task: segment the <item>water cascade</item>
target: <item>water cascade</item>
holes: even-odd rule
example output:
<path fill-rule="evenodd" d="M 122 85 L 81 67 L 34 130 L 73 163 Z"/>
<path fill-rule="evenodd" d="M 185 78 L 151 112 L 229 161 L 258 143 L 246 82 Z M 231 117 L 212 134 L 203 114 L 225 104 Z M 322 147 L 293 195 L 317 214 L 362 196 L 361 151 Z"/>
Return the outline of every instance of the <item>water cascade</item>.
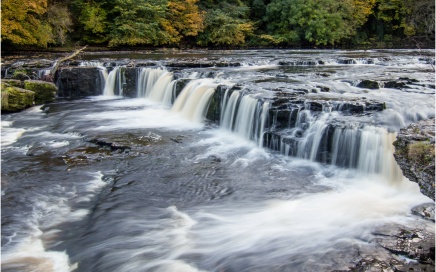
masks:
<path fill-rule="evenodd" d="M 268 113 L 269 103 L 267 102 L 264 103 L 259 100 L 248 95 L 244 95 L 237 91 L 233 91 L 229 98 L 227 90 L 223 100 L 223 107 L 221 117 L 221 127 L 234 132 L 247 140 L 252 140 L 262 147 L 265 124 Z"/>
<path fill-rule="evenodd" d="M 173 74 L 170 72 L 165 72 L 158 78 L 152 87 L 146 95 L 147 98 L 154 101 L 163 103 L 165 105 L 171 105 L 173 95 L 176 81 L 174 80 L 173 79 Z"/>
<path fill-rule="evenodd" d="M 157 69 L 153 68 L 142 68 L 138 70 L 137 81 L 137 97 L 140 98 L 144 98 L 148 97 L 149 94 L 155 83 L 156 83 L 160 76 L 167 72 L 167 71 L 160 68 Z"/>
<path fill-rule="evenodd" d="M 102 66 L 98 66 L 100 78 L 100 89 L 102 90 L 103 94 L 105 90 L 106 84 L 108 77 L 108 72 L 106 68 Z"/>
<path fill-rule="evenodd" d="M 386 267 L 397 271 L 434 270 L 434 222 L 428 216 L 434 208 L 434 202 L 420 193 L 418 184 L 404 178 L 393 156 L 395 131 L 415 120 L 434 116 L 434 77 L 428 64 L 418 61 L 418 51 L 264 50 L 236 51 L 202 50 L 196 53 L 165 50 L 138 54 L 137 66 L 157 60 L 168 68 L 111 67 L 113 62 L 89 69 L 61 67 L 59 90 L 69 101 L 57 100 L 44 107 L 33 107 L 19 113 L 2 115 L 2 146 L 2 271 L 117 271 L 121 272 L 140 271 L 371 271 Z M 387 83 L 374 91 L 352 85 L 363 79 Z M 285 63 L 276 66 L 261 67 L 264 60 Z M 406 84 L 404 88 L 387 88 L 390 81 Z M 218 126 L 202 126 L 206 116 Z M 102 92 L 110 97 L 88 97 Z M 248 67 L 226 65 L 246 62 Z M 113 99 L 122 94 L 133 99 Z M 434 59 L 434 50 L 426 54 Z"/>
<path fill-rule="evenodd" d="M 346 128 L 333 126 L 330 121 L 332 115 L 337 116 L 338 113 L 332 113 L 330 107 L 324 107 L 321 112 L 315 113 L 307 109 L 309 105 L 299 108 L 293 108 L 290 112 L 290 121 L 287 128 L 283 130 L 275 130 L 277 116 L 269 116 L 269 103 L 261 101 L 248 95 L 243 94 L 234 90 L 229 96 L 228 90 L 223 98 L 221 120 L 221 127 L 235 133 L 248 140 L 254 141 L 259 145 L 277 151 L 284 155 L 325 163 L 348 168 L 355 168 L 362 172 L 380 174 L 391 180 L 402 176 L 401 172 L 396 163 L 393 156 L 393 143 L 396 134 L 389 133 L 386 129 L 372 126 L 363 126 L 352 128 Z M 268 118 L 273 119 L 268 126 Z"/>
<path fill-rule="evenodd" d="M 181 92 L 173 104 L 172 111 L 180 112 L 183 117 L 194 122 L 202 122 L 206 113 L 212 96 L 218 84 L 212 79 L 207 78 L 205 79 L 199 79 L 193 80 L 186 85 Z"/>
<path fill-rule="evenodd" d="M 105 81 L 105 86 L 103 91 L 103 95 L 106 96 L 113 96 L 118 95 L 122 96 L 123 94 L 123 86 L 125 79 L 123 74 L 119 67 L 115 67 L 108 75 L 106 80 Z"/>

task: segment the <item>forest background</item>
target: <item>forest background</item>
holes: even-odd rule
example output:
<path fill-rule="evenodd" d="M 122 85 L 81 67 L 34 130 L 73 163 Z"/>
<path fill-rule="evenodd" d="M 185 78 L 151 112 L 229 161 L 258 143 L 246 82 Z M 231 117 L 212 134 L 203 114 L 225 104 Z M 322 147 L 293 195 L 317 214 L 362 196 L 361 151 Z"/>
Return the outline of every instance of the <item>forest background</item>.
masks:
<path fill-rule="evenodd" d="M 66 48 L 79 45 L 88 45 L 114 48 L 163 47 L 174 47 L 184 49 L 201 47 L 206 48 L 315 48 L 435 48 L 435 0 L 227 0 L 3 0 L 1 4 L 1 34 L 2 50 Z"/>

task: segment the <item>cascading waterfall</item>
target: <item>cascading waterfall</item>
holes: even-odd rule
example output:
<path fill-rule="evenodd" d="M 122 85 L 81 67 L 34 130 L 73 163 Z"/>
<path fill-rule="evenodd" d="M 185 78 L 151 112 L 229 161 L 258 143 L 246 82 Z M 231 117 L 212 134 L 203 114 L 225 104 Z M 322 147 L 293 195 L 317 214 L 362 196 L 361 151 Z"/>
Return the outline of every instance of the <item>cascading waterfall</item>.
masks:
<path fill-rule="evenodd" d="M 193 80 L 186 85 L 181 92 L 175 101 L 172 107 L 172 111 L 180 112 L 182 116 L 191 121 L 196 122 L 202 122 L 207 111 L 208 107 L 210 103 L 210 99 L 214 92 L 218 84 L 213 81 L 215 80 L 208 78 L 203 79 L 199 79 Z"/>
<path fill-rule="evenodd" d="M 235 133 L 248 140 L 254 140 L 260 147 L 265 146 L 286 155 L 330 164 L 342 167 L 357 169 L 362 172 L 370 174 L 380 174 L 391 180 L 397 180 L 402 176 L 401 171 L 397 165 L 393 156 L 393 143 L 396 134 L 388 132 L 385 128 L 370 126 L 355 128 L 344 128 L 331 126 L 328 121 L 331 115 L 330 108 L 325 108 L 322 112 L 315 114 L 303 108 L 295 108 L 291 112 L 295 117 L 295 124 L 290 124 L 283 136 L 278 133 L 271 133 L 270 129 L 274 130 L 274 121 L 271 128 L 266 129 L 269 109 L 269 103 L 260 101 L 248 95 L 244 95 L 237 91 L 233 91 L 230 96 L 227 89 L 222 102 L 221 127 Z M 265 139 L 265 132 L 268 134 Z"/>
<path fill-rule="evenodd" d="M 105 81 L 105 86 L 103 91 L 103 95 L 106 96 L 115 96 L 117 92 L 121 97 L 123 95 L 123 91 L 124 77 L 119 67 L 115 67 L 108 75 L 106 80 Z"/>
<path fill-rule="evenodd" d="M 165 72 L 158 78 L 146 97 L 154 101 L 161 102 L 166 105 L 171 105 L 171 101 L 173 96 L 176 80 L 173 80 L 173 74 L 170 72 Z"/>
<path fill-rule="evenodd" d="M 226 91 L 223 101 L 223 108 L 221 116 L 221 127 L 234 132 L 247 140 L 254 140 L 259 146 L 263 146 L 263 137 L 266 119 L 268 114 L 269 103 L 264 103 L 248 95 L 242 95 L 239 91 L 234 91 L 228 98 L 228 91 Z"/>
<path fill-rule="evenodd" d="M 100 78 L 100 88 L 104 95 L 104 89 L 105 91 L 106 84 L 108 77 L 108 72 L 106 68 L 107 67 L 99 66 L 98 66 Z"/>
<path fill-rule="evenodd" d="M 137 83 L 137 97 L 139 98 L 143 98 L 148 97 L 150 91 L 160 76 L 167 72 L 167 71 L 160 68 L 154 69 L 156 68 L 142 68 L 138 70 Z"/>

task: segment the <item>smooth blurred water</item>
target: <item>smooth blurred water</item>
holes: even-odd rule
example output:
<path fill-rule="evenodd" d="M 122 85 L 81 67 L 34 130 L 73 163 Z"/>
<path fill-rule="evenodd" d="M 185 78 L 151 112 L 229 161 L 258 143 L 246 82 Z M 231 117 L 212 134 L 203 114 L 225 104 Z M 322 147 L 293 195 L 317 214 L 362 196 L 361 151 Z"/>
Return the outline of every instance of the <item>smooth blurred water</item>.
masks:
<path fill-rule="evenodd" d="M 375 227 L 393 223 L 407 225 L 418 222 L 424 226 L 435 225 L 410 214 L 410 208 L 430 200 L 420 193 L 417 185 L 402 177 L 368 170 L 375 167 L 389 168 L 393 162 L 391 140 L 384 138 L 374 142 L 372 136 L 394 131 L 411 122 L 434 115 L 434 89 L 420 85 L 412 90 L 381 89 L 368 91 L 355 87 L 352 82 L 358 79 L 397 79 L 404 76 L 417 79 L 424 84 L 435 85 L 430 66 L 420 59 L 422 51 L 332 51 L 262 50 L 261 51 L 176 53 L 173 58 L 211 58 L 245 62 L 241 67 L 188 69 L 182 73 L 200 75 L 207 70 L 216 76 L 212 79 L 193 79 L 206 84 L 206 92 L 219 81 L 242 85 L 250 96 L 245 99 L 247 111 L 256 112 L 255 98 L 273 97 L 272 88 L 290 89 L 322 85 L 331 88 L 329 93 L 308 93 L 307 98 L 348 99 L 365 97 L 386 102 L 389 110 L 369 116 L 350 116 L 351 121 L 377 127 L 362 132 L 368 139 L 364 148 L 370 150 L 374 144 L 389 148 L 380 152 L 388 156 L 378 165 L 359 164 L 358 170 L 321 164 L 302 158 L 287 157 L 260 147 L 258 141 L 247 132 L 248 117 L 237 117 L 238 129 L 203 122 L 202 114 L 191 114 L 203 101 L 199 98 L 185 110 L 186 101 L 172 110 L 167 105 L 142 98 L 128 99 L 117 96 L 92 97 L 71 101 L 58 101 L 43 108 L 35 107 L 20 113 L 2 115 L 2 270 L 7 271 L 324 271 L 348 269 L 357 252 L 379 252 L 371 241 Z M 277 66 L 278 61 L 309 61 L 322 60 L 326 65 Z M 339 64 L 339 59 L 357 58 L 356 64 Z M 140 57 L 163 61 L 162 56 L 151 54 Z M 354 150 L 363 157 L 374 153 Z M 354 134 L 344 130 L 343 135 Z"/>

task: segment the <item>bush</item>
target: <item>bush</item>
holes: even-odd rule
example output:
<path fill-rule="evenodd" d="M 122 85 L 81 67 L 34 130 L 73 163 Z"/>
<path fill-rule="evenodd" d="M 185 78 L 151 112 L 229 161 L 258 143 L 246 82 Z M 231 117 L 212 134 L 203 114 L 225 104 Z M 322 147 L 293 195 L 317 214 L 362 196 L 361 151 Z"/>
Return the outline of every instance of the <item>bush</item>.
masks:
<path fill-rule="evenodd" d="M 434 145 L 427 141 L 423 141 L 421 142 L 416 142 L 409 145 L 408 150 L 408 155 L 409 159 L 418 162 L 422 164 L 428 164 L 434 161 L 435 153 Z"/>

